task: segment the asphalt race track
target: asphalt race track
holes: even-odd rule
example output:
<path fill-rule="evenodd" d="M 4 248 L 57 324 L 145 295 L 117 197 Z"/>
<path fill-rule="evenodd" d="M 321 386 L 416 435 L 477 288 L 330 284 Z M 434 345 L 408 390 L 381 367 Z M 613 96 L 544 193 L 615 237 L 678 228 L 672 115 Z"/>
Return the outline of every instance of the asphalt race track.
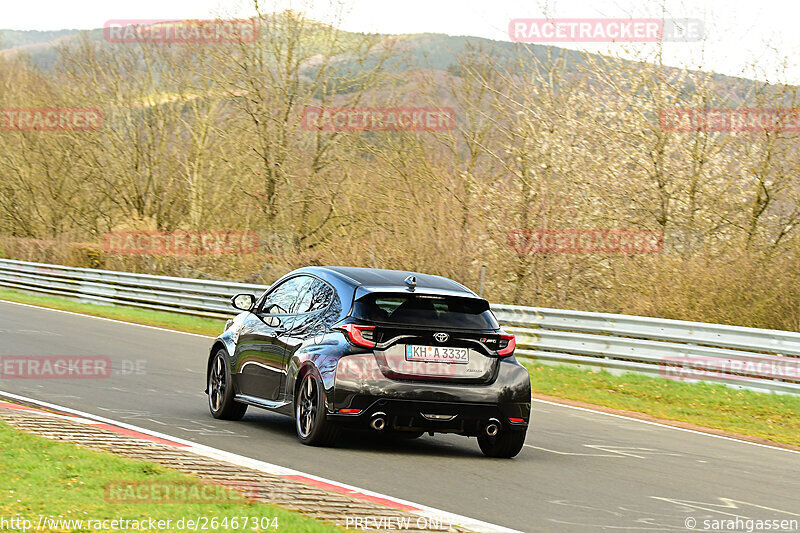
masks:
<path fill-rule="evenodd" d="M 731 520 L 738 516 L 751 519 L 800 520 L 800 453 L 759 446 L 536 401 L 525 450 L 514 460 L 484 459 L 474 439 L 443 435 L 393 443 L 369 434 L 350 435 L 335 449 L 310 448 L 297 443 L 293 420 L 251 408 L 241 422 L 216 421 L 209 415 L 204 389 L 206 359 L 211 340 L 207 338 L 0 302 L 0 356 L 72 355 L 108 356 L 114 362 L 112 376 L 102 379 L 0 379 L 1 390 L 76 409 L 492 523 L 524 531 L 686 531 L 694 519 L 694 530 L 702 530 L 704 520 Z"/>

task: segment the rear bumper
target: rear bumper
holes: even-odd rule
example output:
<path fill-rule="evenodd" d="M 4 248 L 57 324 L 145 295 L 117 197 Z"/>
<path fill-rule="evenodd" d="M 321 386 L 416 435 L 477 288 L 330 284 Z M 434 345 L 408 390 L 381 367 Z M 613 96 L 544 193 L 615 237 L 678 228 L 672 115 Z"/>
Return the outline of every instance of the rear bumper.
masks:
<path fill-rule="evenodd" d="M 530 377 L 526 369 L 512 357 L 500 361 L 496 377 L 491 384 L 455 384 L 387 379 L 379 373 L 368 373 L 362 376 L 337 375 L 328 405 L 330 418 L 346 426 L 369 428 L 370 421 L 377 416 L 383 416 L 389 429 L 446 432 L 475 435 L 482 431 L 491 419 L 496 419 L 504 430 L 526 431 L 530 419 L 531 401 Z M 343 409 L 358 409 L 357 413 L 339 413 Z M 522 422 L 512 422 L 511 419 L 522 419 Z"/>
<path fill-rule="evenodd" d="M 447 433 L 455 433 L 474 436 L 482 432 L 491 421 L 496 421 L 504 431 L 523 431 L 527 430 L 531 404 L 507 404 L 501 405 L 443 402 L 421 402 L 410 400 L 398 400 L 376 399 L 368 407 L 357 414 L 330 414 L 329 418 L 345 426 L 363 429 L 369 428 L 372 420 L 379 417 L 385 420 L 387 428 L 400 431 L 417 431 Z M 511 418 L 524 420 L 524 422 L 512 422 Z"/>

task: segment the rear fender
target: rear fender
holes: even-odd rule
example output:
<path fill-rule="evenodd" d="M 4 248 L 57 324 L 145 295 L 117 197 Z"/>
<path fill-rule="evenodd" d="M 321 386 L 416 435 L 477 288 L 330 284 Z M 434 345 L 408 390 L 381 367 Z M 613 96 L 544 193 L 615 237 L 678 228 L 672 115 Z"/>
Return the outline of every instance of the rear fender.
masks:
<path fill-rule="evenodd" d="M 321 379 L 326 396 L 326 406 L 329 412 L 333 412 L 334 408 L 333 401 L 333 396 L 338 360 L 350 353 L 350 345 L 339 332 L 326 335 L 322 342 L 302 347 L 293 354 L 287 366 L 286 383 L 285 392 L 287 401 L 294 402 L 294 398 L 299 379 L 309 371 L 313 371 Z"/>

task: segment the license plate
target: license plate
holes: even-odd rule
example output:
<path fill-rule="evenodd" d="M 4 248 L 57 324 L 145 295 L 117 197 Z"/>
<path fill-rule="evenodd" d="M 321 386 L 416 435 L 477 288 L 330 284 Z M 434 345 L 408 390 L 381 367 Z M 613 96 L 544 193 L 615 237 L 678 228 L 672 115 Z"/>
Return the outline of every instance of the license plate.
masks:
<path fill-rule="evenodd" d="M 462 348 L 440 347 L 411 345 L 406 345 L 405 350 L 405 357 L 407 361 L 429 362 L 446 363 L 467 364 L 469 361 L 468 348 Z"/>

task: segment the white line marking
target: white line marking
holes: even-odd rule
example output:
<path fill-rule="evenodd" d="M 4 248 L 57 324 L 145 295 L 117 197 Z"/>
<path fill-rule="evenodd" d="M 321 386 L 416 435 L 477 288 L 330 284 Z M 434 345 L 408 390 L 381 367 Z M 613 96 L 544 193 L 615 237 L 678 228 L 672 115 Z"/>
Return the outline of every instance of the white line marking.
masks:
<path fill-rule="evenodd" d="M 300 476 L 343 489 L 354 495 L 359 494 L 392 502 L 407 507 L 416 508 L 408 512 L 428 519 L 439 520 L 450 525 L 463 527 L 479 533 L 522 533 L 512 529 L 448 512 L 328 479 L 277 465 L 243 456 L 176 437 L 66 407 L 21 396 L 0 390 L 0 396 L 75 415 L 81 418 L 66 417 L 69 421 L 94 424 L 99 422 L 134 431 L 183 445 L 184 449 L 199 455 L 224 461 L 240 466 L 283 477 Z M 49 412 L 50 416 L 62 416 Z"/>
<path fill-rule="evenodd" d="M 668 429 L 686 432 L 765 448 L 793 453 L 800 454 L 800 451 L 768 445 L 710 433 L 678 427 L 666 424 L 644 420 L 632 417 L 596 410 L 533 398 L 534 402 L 583 411 L 646 424 Z M 4 300 L 0 300 L 0 303 L 6 303 L 51 311 L 123 324 L 147 328 L 162 331 L 194 336 L 209 339 L 216 338 L 213 337 L 192 333 L 123 321 L 73 312 L 49 308 L 30 304 L 26 304 Z"/>
<path fill-rule="evenodd" d="M 664 497 L 651 496 L 650 498 L 672 503 L 678 506 L 718 513 L 734 517 L 741 517 L 745 519 L 750 518 L 739 513 L 730 513 L 722 511 L 721 509 L 737 510 L 741 508 L 735 504 L 753 507 L 764 510 L 800 517 L 800 514 L 760 505 L 739 500 L 736 500 L 724 497 L 716 497 L 721 503 L 717 504 L 708 502 L 701 502 L 668 498 Z"/>
<path fill-rule="evenodd" d="M 603 445 L 591 445 L 587 444 L 583 446 L 608 452 L 641 459 L 646 459 L 645 455 L 682 456 L 680 454 L 648 448 L 636 447 L 622 447 Z"/>
<path fill-rule="evenodd" d="M 686 432 L 730 441 L 745 444 L 781 451 L 800 454 L 800 451 L 763 444 L 739 439 L 732 437 L 724 436 L 670 425 L 641 419 L 618 414 L 595 410 L 583 407 L 575 406 L 533 398 L 534 402 L 542 403 L 554 406 L 578 410 L 641 423 L 668 429 Z"/>
<path fill-rule="evenodd" d="M 576 456 L 595 457 L 623 458 L 623 455 L 615 455 L 583 453 L 569 452 L 559 451 L 541 447 L 526 444 L 523 446 L 544 451 L 560 455 Z"/>
<path fill-rule="evenodd" d="M 582 446 L 605 452 L 607 454 L 573 452 L 561 451 L 526 444 L 524 446 L 560 455 L 594 457 L 607 457 L 618 458 L 629 457 L 641 459 L 646 459 L 645 455 L 656 455 L 681 456 L 678 454 L 649 448 L 631 447 L 619 447 L 608 445 L 595 445 L 585 444 Z"/>

